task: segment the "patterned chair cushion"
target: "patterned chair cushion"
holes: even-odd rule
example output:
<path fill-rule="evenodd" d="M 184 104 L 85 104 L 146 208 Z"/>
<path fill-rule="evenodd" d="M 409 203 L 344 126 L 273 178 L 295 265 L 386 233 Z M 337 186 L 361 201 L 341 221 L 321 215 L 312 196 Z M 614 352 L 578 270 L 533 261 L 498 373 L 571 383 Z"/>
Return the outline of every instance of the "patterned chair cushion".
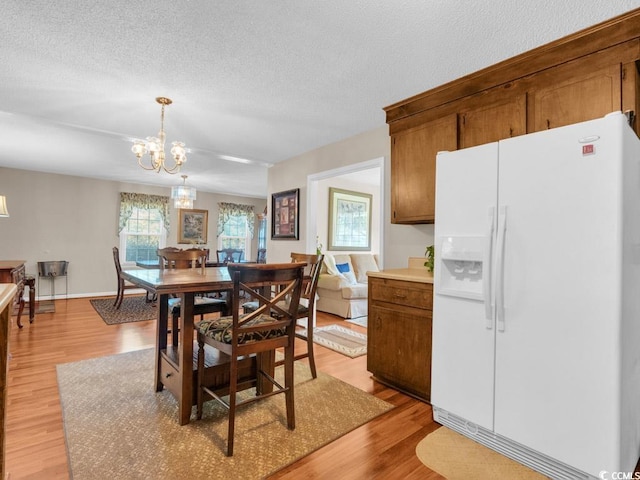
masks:
<path fill-rule="evenodd" d="M 195 326 L 196 331 L 219 342 L 230 344 L 232 340 L 232 334 L 233 316 L 227 316 L 214 319 L 206 319 L 196 323 Z M 243 334 L 239 337 L 239 343 L 241 344 L 283 336 L 287 333 L 285 328 L 279 328 L 266 331 Z M 249 321 L 246 325 L 251 326 L 267 323 L 271 323 L 275 320 L 267 315 L 261 315 Z M 240 320 L 246 317 L 246 315 L 241 315 Z"/>

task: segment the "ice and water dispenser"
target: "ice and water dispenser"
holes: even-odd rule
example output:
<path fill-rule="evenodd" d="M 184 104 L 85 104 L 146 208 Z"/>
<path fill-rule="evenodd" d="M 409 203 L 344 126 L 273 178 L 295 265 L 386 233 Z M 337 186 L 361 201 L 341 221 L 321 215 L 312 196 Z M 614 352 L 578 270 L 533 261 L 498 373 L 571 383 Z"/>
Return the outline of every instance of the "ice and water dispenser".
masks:
<path fill-rule="evenodd" d="M 483 300 L 483 267 L 486 241 L 485 237 L 467 236 L 443 236 L 435 243 L 438 250 L 440 261 L 436 269 L 440 278 L 440 294 L 479 300 Z"/>

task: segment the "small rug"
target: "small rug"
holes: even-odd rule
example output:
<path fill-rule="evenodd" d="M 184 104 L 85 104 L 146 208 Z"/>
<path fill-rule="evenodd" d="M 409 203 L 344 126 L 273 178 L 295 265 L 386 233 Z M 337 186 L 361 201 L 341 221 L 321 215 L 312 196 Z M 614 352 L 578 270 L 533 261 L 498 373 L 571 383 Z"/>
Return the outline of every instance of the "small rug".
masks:
<path fill-rule="evenodd" d="M 338 325 L 334 324 L 314 329 L 313 342 L 345 355 L 353 358 L 367 354 L 367 335 Z"/>
<path fill-rule="evenodd" d="M 156 319 L 157 315 L 157 310 L 153 303 L 146 302 L 146 296 L 125 296 L 119 310 L 114 307 L 115 297 L 90 300 L 91 304 L 104 321 L 108 325 L 136 322 Z"/>
<path fill-rule="evenodd" d="M 426 466 L 449 480 L 489 480 L 500 479 L 523 480 L 540 480 L 547 479 L 547 477 L 472 440 L 445 427 L 440 427 L 419 442 L 416 448 L 416 453 L 421 462 Z"/>
<path fill-rule="evenodd" d="M 265 477 L 393 408 L 390 404 L 319 371 L 317 379 L 311 379 L 308 367 L 302 362 L 295 362 L 295 390 L 296 428 L 292 432 L 286 428 L 285 395 L 278 395 L 241 407 L 236 418 L 234 457 L 226 457 L 227 411 L 215 401 L 206 402 L 202 420 L 195 420 L 195 407 L 189 424 L 180 427 L 178 420 L 178 407 L 175 398 L 167 390 L 154 392 L 154 348 L 139 351 L 58 365 L 57 372 L 71 476 L 74 480 L 197 479 L 256 479 Z M 276 370 L 276 377 L 282 382 L 281 367 Z"/>
<path fill-rule="evenodd" d="M 364 317 L 360 317 L 349 319 L 345 321 L 352 323 L 366 328 L 368 325 L 368 317 L 366 316 L 362 316 Z"/>

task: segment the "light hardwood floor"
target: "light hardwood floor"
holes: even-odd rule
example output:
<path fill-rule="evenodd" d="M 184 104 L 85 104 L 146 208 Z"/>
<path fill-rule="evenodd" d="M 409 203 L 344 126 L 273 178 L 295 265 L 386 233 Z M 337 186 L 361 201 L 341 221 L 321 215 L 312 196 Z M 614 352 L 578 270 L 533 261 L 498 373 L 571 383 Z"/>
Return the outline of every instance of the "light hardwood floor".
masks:
<path fill-rule="evenodd" d="M 10 352 L 12 356 L 9 365 L 6 443 L 6 470 L 9 480 L 30 479 L 62 480 L 69 478 L 55 365 L 74 361 L 155 347 L 155 320 L 111 326 L 105 324 L 86 299 L 56 300 L 56 313 L 37 314 L 35 322 L 18 330 L 13 316 L 10 335 Z M 444 478 L 423 466 L 415 455 L 415 447 L 426 435 L 438 427 L 433 421 L 430 406 L 373 381 L 366 369 L 366 356 L 353 359 L 316 345 L 316 362 L 319 370 L 342 380 L 393 404 L 396 408 L 298 461 L 270 477 L 280 479 L 373 479 L 439 479 Z M 365 330 L 332 315 L 318 312 L 317 325 L 337 323 L 361 332 Z"/>

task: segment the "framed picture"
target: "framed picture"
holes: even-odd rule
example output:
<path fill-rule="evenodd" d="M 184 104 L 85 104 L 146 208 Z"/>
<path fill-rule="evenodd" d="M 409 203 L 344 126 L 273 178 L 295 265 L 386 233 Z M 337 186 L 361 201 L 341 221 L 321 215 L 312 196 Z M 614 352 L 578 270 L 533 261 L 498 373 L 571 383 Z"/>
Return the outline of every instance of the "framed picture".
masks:
<path fill-rule="evenodd" d="M 299 239 L 299 189 L 291 190 L 272 194 L 271 223 L 271 239 Z"/>
<path fill-rule="evenodd" d="M 186 209 L 179 209 L 179 221 L 178 244 L 203 244 L 207 243 L 208 222 L 208 210 Z"/>
<path fill-rule="evenodd" d="M 329 188 L 329 250 L 369 251 L 371 247 L 371 210 L 372 194 L 362 193 L 333 188 Z"/>

